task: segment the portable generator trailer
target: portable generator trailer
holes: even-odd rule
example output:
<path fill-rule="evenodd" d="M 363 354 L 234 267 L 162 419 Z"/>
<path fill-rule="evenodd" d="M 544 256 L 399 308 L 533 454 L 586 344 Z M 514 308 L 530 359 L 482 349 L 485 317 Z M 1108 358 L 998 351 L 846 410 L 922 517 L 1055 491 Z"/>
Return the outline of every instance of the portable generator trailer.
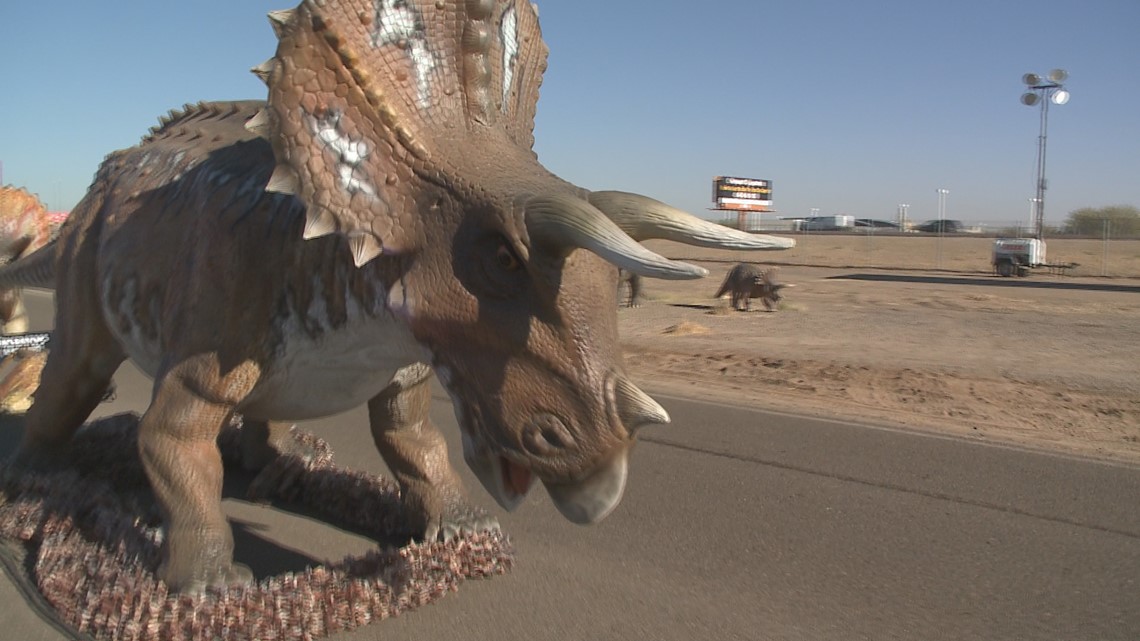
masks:
<path fill-rule="evenodd" d="M 995 274 L 1004 277 L 1016 276 L 1025 277 L 1029 275 L 1031 269 L 1038 268 L 1047 268 L 1051 273 L 1063 275 L 1069 270 L 1076 267 L 1079 263 L 1048 263 L 1046 257 L 1046 245 L 1044 241 L 1036 238 L 1009 238 L 994 240 L 991 263 Z"/>

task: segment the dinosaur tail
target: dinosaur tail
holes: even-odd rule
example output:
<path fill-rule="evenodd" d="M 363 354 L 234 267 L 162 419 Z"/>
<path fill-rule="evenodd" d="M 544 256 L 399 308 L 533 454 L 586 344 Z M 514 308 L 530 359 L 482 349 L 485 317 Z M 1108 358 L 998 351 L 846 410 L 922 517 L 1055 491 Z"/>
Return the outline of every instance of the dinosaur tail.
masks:
<path fill-rule="evenodd" d="M 714 298 L 718 299 L 729 293 L 731 286 L 731 282 L 735 274 L 735 270 L 731 270 L 726 276 L 720 287 L 714 297 Z"/>
<path fill-rule="evenodd" d="M 26 256 L 0 268 L 0 289 L 8 289 L 30 287 L 49 289 L 55 289 L 56 283 L 57 242 L 53 241 Z"/>

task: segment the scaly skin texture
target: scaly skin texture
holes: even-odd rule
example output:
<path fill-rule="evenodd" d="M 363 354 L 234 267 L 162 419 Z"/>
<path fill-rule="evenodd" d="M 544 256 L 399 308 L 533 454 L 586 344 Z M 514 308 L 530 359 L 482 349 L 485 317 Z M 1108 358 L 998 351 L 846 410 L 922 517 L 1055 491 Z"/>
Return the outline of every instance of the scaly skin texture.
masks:
<path fill-rule="evenodd" d="M 141 459 L 164 513 L 167 531 L 160 577 L 176 589 L 194 590 L 248 580 L 249 572 L 232 559 L 233 539 L 219 503 L 223 469 L 215 437 L 237 412 L 258 429 L 260 443 L 243 443 L 251 461 L 271 460 L 290 421 L 336 414 L 366 403 L 377 450 L 400 483 L 405 519 L 416 536 L 434 540 L 498 525 L 471 501 L 446 456 L 444 440 L 428 416 L 430 374 L 436 373 L 452 398 L 464 440 L 465 459 L 493 498 L 508 509 L 518 505 L 535 480 L 544 482 L 560 512 L 577 523 L 596 522 L 615 508 L 624 490 L 630 450 L 639 426 L 669 421 L 663 409 L 627 380 L 616 339 L 616 268 L 669 279 L 701 277 L 705 270 L 659 257 L 636 243 L 645 237 L 695 238 L 706 247 L 734 234 L 733 246 L 756 245 L 756 237 L 719 229 L 649 198 L 618 192 L 588 192 L 551 175 L 532 152 L 534 115 L 546 54 L 532 5 L 514 0 L 307 0 L 292 11 L 269 14 L 279 40 L 277 55 L 253 70 L 268 86 L 268 102 L 202 103 L 170 114 L 137 147 L 109 154 L 54 246 L 0 272 L 0 286 L 33 273 L 54 283 L 57 309 L 51 347 L 15 464 L 51 465 L 101 398 L 119 364 L 128 357 L 155 380 L 153 398 L 138 427 Z"/>
<path fill-rule="evenodd" d="M 729 271 L 714 297 L 719 298 L 731 293 L 731 306 L 738 311 L 751 311 L 751 298 L 760 298 L 767 311 L 774 311 L 782 299 L 781 290 L 789 286 L 776 281 L 777 268 L 764 269 L 753 264 L 739 263 Z"/>
<path fill-rule="evenodd" d="M 47 210 L 37 197 L 22 189 L 3 185 L 0 189 L 0 263 L 8 263 L 30 254 L 44 246 L 48 243 L 57 227 L 51 220 Z M 0 332 L 6 334 L 27 332 L 27 316 L 18 288 L 0 288 Z"/>

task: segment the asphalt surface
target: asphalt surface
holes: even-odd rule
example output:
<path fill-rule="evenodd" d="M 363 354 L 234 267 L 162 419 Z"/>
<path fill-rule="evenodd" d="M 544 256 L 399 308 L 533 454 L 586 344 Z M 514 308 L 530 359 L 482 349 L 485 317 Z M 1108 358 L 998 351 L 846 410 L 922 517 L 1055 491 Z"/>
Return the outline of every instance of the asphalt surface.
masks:
<path fill-rule="evenodd" d="M 634 452 L 627 495 L 616 511 L 600 525 L 581 528 L 562 519 L 539 486 L 514 514 L 495 510 L 517 549 L 517 565 L 509 575 L 469 583 L 432 605 L 333 639 L 658 640 L 727 639 L 811 640 L 906 639 L 1136 641 L 1140 635 L 1140 468 L 850 423 L 818 420 L 655 395 L 673 417 L 673 424 L 650 430 Z M 302 516 L 230 498 L 225 503 L 235 526 L 239 557 L 262 576 L 369 549 L 369 540 Z M 340 464 L 384 473 L 361 410 L 301 425 L 330 441 Z M 0 582 L 0 639 L 66 639 L 42 621 L 6 580 Z M 144 410 L 151 384 L 127 365 L 117 376 L 118 399 L 100 407 L 100 414 Z M 493 505 L 463 464 L 450 402 L 439 393 L 432 414 L 451 439 L 453 457 L 478 500 Z M 37 327 L 50 323 L 50 299 L 34 292 L 30 304 Z"/>

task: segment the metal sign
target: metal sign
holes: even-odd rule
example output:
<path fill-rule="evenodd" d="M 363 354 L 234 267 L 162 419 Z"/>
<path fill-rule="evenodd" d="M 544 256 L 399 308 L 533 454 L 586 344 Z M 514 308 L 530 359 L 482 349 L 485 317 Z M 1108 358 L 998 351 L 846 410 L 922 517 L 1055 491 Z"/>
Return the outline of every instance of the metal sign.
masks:
<path fill-rule="evenodd" d="M 727 209 L 749 211 L 772 211 L 772 185 L 770 180 L 718 176 L 713 179 L 713 197 L 717 209 Z"/>
<path fill-rule="evenodd" d="M 23 349 L 28 349 L 36 351 L 41 351 L 47 348 L 51 334 L 46 332 L 5 335 L 0 336 L 0 357 L 6 356 Z"/>

